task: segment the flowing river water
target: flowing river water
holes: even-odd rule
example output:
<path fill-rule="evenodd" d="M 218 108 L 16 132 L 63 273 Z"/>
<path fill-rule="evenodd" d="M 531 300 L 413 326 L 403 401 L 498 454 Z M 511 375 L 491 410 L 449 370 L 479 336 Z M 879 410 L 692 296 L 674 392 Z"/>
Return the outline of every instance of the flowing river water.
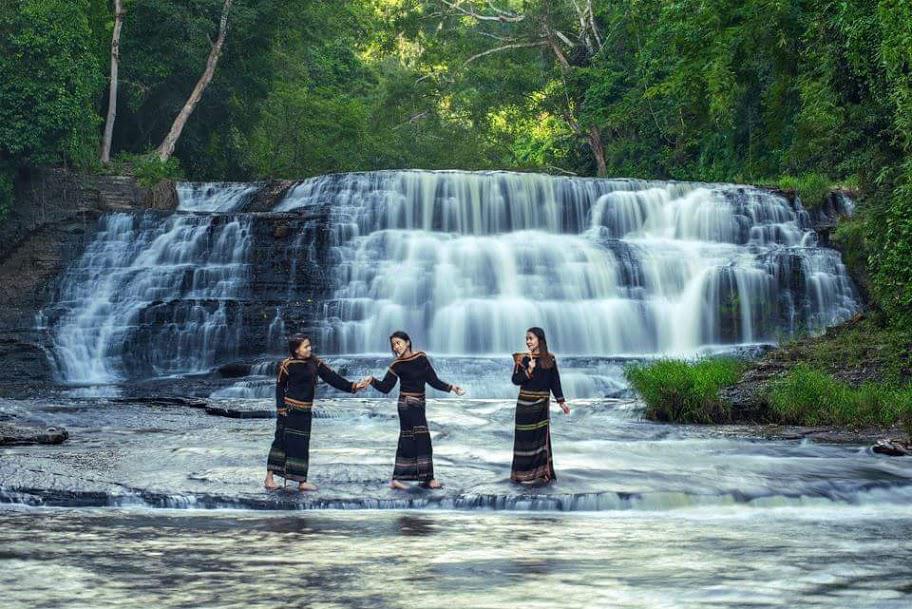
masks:
<path fill-rule="evenodd" d="M 62 446 L 5 448 L 0 463 L 0 579 L 5 607 L 277 607 L 507 607 L 909 607 L 912 593 L 912 462 L 875 455 L 868 447 L 758 438 L 743 429 L 663 425 L 642 420 L 636 401 L 575 399 L 571 415 L 552 414 L 557 481 L 548 488 L 528 489 L 509 482 L 513 403 L 502 399 L 431 399 L 428 408 L 441 491 L 396 492 L 386 487 L 392 468 L 398 426 L 393 399 L 359 398 L 324 399 L 317 409 L 311 453 L 311 480 L 321 487 L 314 493 L 260 490 L 274 420 L 212 417 L 197 408 L 66 397 L 58 401 L 1 403 L 5 413 L 21 411 L 68 426 L 73 438 Z M 267 401 L 220 402 L 237 407 L 270 407 Z"/>

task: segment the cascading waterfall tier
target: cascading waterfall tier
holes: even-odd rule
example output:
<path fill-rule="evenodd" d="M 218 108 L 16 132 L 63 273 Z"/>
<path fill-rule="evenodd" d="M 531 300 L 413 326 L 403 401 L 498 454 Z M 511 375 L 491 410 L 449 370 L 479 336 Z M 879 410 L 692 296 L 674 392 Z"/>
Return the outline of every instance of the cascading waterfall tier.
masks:
<path fill-rule="evenodd" d="M 55 364 L 63 381 L 91 384 L 208 370 L 215 362 L 238 355 L 242 325 L 235 302 L 249 290 L 250 221 L 246 218 L 180 213 L 166 216 L 148 211 L 142 214 L 112 213 L 102 217 L 97 234 L 79 260 L 72 264 L 61 279 L 53 306 L 41 315 L 52 320 Z M 228 200 L 200 202 L 200 196 L 188 196 L 190 207 L 182 204 L 178 211 L 229 209 L 240 200 L 236 188 L 230 188 Z M 181 196 L 197 192 L 181 188 Z"/>
<path fill-rule="evenodd" d="M 754 188 L 729 185 L 554 177 L 538 174 L 394 171 L 322 176 L 299 184 L 276 209 L 282 211 L 327 209 L 338 286 L 325 304 L 321 336 L 323 349 L 339 353 L 384 352 L 390 331 L 408 329 L 417 343 L 434 353 L 457 355 L 507 353 L 521 348 L 525 329 L 535 324 L 546 329 L 551 344 L 558 353 L 601 356 L 693 353 L 706 346 L 775 342 L 779 336 L 822 329 L 851 315 L 858 307 L 855 292 L 836 251 L 818 247 L 807 213 L 784 197 Z"/>
<path fill-rule="evenodd" d="M 180 184 L 177 213 L 109 214 L 102 218 L 96 238 L 60 279 L 56 300 L 41 316 L 53 336 L 54 354 L 62 380 L 74 383 L 107 383 L 123 379 L 200 372 L 237 359 L 254 360 L 281 355 L 283 334 L 302 330 L 312 334 L 322 355 L 376 356 L 388 353 L 387 335 L 400 328 L 410 332 L 416 345 L 436 356 L 501 356 L 523 348 L 524 329 L 535 324 L 546 329 L 552 349 L 562 356 L 601 358 L 682 354 L 775 341 L 800 331 L 815 332 L 853 315 L 860 303 L 836 251 L 818 246 L 809 215 L 797 204 L 768 191 L 737 185 L 559 177 L 536 174 L 415 170 L 336 174 L 307 179 L 289 190 L 270 212 L 243 212 L 260 188 L 258 184 Z"/>

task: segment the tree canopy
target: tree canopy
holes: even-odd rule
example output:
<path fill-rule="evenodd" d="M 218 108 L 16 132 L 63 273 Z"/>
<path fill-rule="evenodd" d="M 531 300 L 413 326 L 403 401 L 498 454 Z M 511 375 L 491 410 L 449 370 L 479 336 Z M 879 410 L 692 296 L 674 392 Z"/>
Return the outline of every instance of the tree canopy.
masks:
<path fill-rule="evenodd" d="M 912 5 L 909 0 L 550 0 L 237 0 L 232 6 L 227 40 L 213 79 L 177 143 L 175 155 L 186 176 L 198 179 L 300 178 L 325 172 L 409 167 L 534 170 L 561 173 L 744 182 L 851 185 L 862 200 L 863 241 L 878 303 L 897 317 L 912 322 Z M 0 6 L 0 176 L 0 193 L 9 188 L 9 171 L 40 164 L 65 163 L 90 171 L 97 162 L 114 20 L 113 2 L 102 0 L 12 0 Z M 222 0 L 127 0 L 120 46 L 120 80 L 113 148 L 115 155 L 140 155 L 157 148 L 199 77 L 218 32 Z"/>

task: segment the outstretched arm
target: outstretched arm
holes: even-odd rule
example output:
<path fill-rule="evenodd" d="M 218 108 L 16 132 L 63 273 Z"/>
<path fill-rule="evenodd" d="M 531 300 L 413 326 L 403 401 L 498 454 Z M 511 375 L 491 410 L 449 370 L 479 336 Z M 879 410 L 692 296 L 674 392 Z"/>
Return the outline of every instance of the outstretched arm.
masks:
<path fill-rule="evenodd" d="M 339 390 L 351 393 L 355 393 L 355 383 L 346 379 L 335 372 L 320 359 L 317 366 L 317 372 L 320 378 L 333 387 Z"/>
<path fill-rule="evenodd" d="M 432 386 L 432 387 L 441 391 L 449 392 L 453 389 L 452 385 L 444 382 L 439 379 L 430 361 L 425 358 L 426 367 L 425 372 L 425 381 Z"/>
<path fill-rule="evenodd" d="M 397 375 L 393 372 L 392 367 L 390 367 L 383 379 L 378 381 L 376 378 L 372 378 L 370 383 L 372 387 L 385 394 L 390 392 L 396 384 L 398 380 Z"/>

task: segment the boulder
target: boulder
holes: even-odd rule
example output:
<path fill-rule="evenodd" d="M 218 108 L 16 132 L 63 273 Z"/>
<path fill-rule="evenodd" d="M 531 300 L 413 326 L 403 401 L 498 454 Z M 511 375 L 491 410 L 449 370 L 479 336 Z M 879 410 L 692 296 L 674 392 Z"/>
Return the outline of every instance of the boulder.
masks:
<path fill-rule="evenodd" d="M 873 452 L 890 456 L 905 456 L 912 455 L 912 442 L 904 442 L 894 439 L 879 439 L 872 448 Z"/>

